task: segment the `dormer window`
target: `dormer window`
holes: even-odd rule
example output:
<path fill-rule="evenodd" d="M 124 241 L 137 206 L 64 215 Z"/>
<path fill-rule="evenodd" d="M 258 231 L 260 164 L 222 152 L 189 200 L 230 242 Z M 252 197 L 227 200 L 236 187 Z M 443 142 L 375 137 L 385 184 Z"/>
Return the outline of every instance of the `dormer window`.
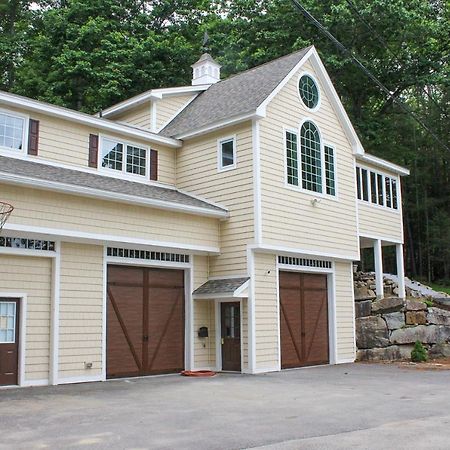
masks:
<path fill-rule="evenodd" d="M 307 108 L 312 110 L 317 108 L 319 103 L 319 91 L 316 83 L 312 77 L 307 74 L 300 76 L 298 89 L 300 98 L 304 104 Z"/>
<path fill-rule="evenodd" d="M 228 170 L 232 169 L 236 167 L 236 140 L 234 136 L 233 137 L 225 138 L 218 140 L 218 170 L 221 171 Z"/>
<path fill-rule="evenodd" d="M 103 138 L 101 144 L 101 167 L 110 170 L 120 171 L 132 175 L 146 176 L 147 172 L 147 149 L 133 144 L 114 140 L 106 138 Z"/>
<path fill-rule="evenodd" d="M 24 150 L 25 132 L 25 118 L 4 112 L 0 112 L 0 148 L 11 150 Z"/>

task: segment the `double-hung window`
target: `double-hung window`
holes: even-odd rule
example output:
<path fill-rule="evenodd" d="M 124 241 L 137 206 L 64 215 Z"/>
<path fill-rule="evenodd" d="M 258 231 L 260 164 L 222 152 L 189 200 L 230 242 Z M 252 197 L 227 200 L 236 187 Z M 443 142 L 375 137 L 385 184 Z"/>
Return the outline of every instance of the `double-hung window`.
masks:
<path fill-rule="evenodd" d="M 311 121 L 307 121 L 302 124 L 299 135 L 296 131 L 285 130 L 286 165 L 287 183 L 293 186 L 299 186 L 304 190 L 326 194 L 332 196 L 336 196 L 335 157 L 334 148 L 328 145 L 322 145 L 319 132 L 315 125 Z"/>
<path fill-rule="evenodd" d="M 20 151 L 24 149 L 25 131 L 25 126 L 26 118 L 0 111 L 0 148 L 14 151 L 18 150 Z"/>
<path fill-rule="evenodd" d="M 106 138 L 103 137 L 101 147 L 101 167 L 111 170 L 119 171 L 128 174 L 143 176 L 146 176 L 148 172 L 147 164 L 148 158 L 148 149 L 137 146 L 133 144 L 118 141 Z"/>

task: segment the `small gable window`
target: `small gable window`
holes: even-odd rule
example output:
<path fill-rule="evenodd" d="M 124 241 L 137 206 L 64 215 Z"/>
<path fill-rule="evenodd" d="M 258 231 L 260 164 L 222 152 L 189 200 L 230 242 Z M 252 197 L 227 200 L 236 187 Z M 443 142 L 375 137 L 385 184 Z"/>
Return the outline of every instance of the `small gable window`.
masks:
<path fill-rule="evenodd" d="M 124 172 L 124 173 L 133 175 L 146 176 L 147 172 L 147 153 L 148 153 L 147 149 L 128 143 L 105 138 L 103 138 L 101 144 L 101 167 L 106 169 Z"/>
<path fill-rule="evenodd" d="M 299 84 L 298 88 L 300 97 L 305 106 L 310 109 L 314 109 L 318 106 L 319 102 L 319 91 L 316 83 L 310 75 L 305 74 L 300 77 Z"/>
<path fill-rule="evenodd" d="M 2 112 L 0 112 L 0 147 L 5 149 L 12 150 L 24 150 L 25 118 L 13 115 Z"/>
<path fill-rule="evenodd" d="M 232 169 L 236 167 L 236 140 L 234 136 L 232 137 L 226 138 L 218 140 L 218 170 L 220 171 Z"/>

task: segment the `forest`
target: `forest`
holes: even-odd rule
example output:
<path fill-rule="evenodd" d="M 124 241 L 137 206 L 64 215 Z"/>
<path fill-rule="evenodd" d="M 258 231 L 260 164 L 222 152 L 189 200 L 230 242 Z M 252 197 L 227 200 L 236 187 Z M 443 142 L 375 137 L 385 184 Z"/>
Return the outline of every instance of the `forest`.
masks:
<path fill-rule="evenodd" d="M 0 0 L 0 89 L 93 114 L 125 98 L 153 88 L 190 84 L 191 74 L 190 66 L 201 54 L 205 31 L 209 37 L 208 50 L 222 65 L 222 76 L 225 77 L 312 44 L 316 46 L 367 152 L 408 167 L 412 174 L 403 180 L 403 201 L 407 276 L 450 285 L 450 215 L 449 82 L 450 18 L 448 0 L 305 0 L 299 1 L 349 52 L 343 52 L 301 13 L 291 0 L 210 0 L 60 0 L 52 1 Z M 352 62 L 351 53 L 388 89 L 383 90 Z"/>

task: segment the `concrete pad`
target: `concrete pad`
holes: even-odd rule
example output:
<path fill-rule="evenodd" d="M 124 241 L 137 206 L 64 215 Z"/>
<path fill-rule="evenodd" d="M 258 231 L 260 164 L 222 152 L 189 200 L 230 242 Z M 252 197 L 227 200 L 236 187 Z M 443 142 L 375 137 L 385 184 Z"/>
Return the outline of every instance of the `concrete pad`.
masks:
<path fill-rule="evenodd" d="M 196 379 L 173 376 L 50 387 L 0 390 L 0 450 L 23 449 L 222 449 L 257 448 L 267 446 L 272 449 L 421 448 L 448 448 L 450 440 L 450 371 L 418 371 L 385 365 L 354 364 L 335 366 L 325 366 L 254 376 L 223 374 L 211 379 Z"/>

